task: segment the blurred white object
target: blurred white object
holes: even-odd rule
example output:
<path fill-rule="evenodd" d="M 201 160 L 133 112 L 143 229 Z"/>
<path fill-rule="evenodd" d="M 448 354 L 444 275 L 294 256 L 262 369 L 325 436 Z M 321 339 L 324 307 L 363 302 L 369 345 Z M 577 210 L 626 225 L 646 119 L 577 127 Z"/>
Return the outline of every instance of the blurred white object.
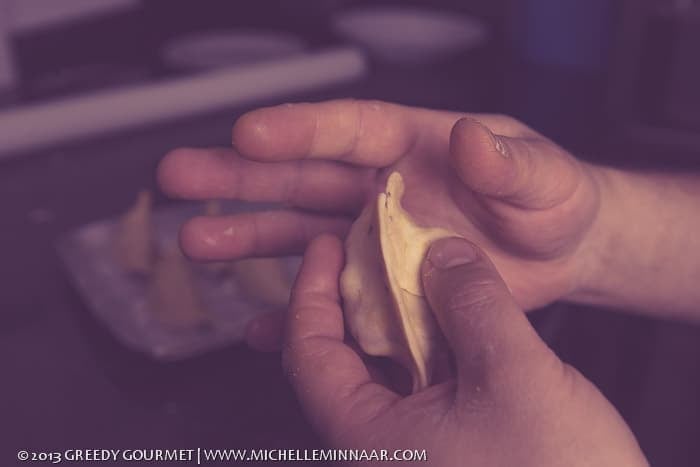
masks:
<path fill-rule="evenodd" d="M 103 92 L 0 112 L 0 158 L 15 155 L 22 151 L 101 133 L 135 127 L 185 116 L 238 106 L 248 102 L 293 94 L 359 78 L 367 72 L 366 60 L 362 52 L 354 48 L 345 47 L 273 61 L 212 71 L 191 77 L 117 90 Z"/>
<path fill-rule="evenodd" d="M 293 35 L 275 32 L 251 31 L 214 31 L 188 35 L 174 39 L 164 46 L 160 54 L 166 64 L 179 69 L 207 69 L 252 63 L 295 55 L 303 53 L 306 48 L 302 40 Z"/>
<path fill-rule="evenodd" d="M 350 41 L 361 45 L 367 49 L 372 56 L 383 62 L 399 64 L 426 64 L 447 58 L 457 53 L 482 44 L 487 38 L 486 26 L 478 19 L 454 13 L 407 7 L 388 7 L 370 7 L 351 9 L 337 14 L 333 20 L 333 27 L 339 35 Z"/>
<path fill-rule="evenodd" d="M 139 0 L 16 0 L 4 0 L 9 6 L 10 27 L 14 31 L 39 28 L 61 23 L 79 18 L 103 14 L 114 11 L 118 11 L 131 8 L 138 4 Z"/>
<path fill-rule="evenodd" d="M 114 254 L 114 239 L 119 222 L 114 218 L 85 225 L 61 238 L 57 247 L 69 278 L 95 318 L 103 323 L 108 331 L 126 347 L 161 361 L 177 361 L 243 341 L 249 321 L 256 316 L 279 309 L 278 304 L 267 303 L 243 288 L 252 285 L 250 276 L 247 281 L 241 280 L 241 275 L 225 271 L 212 271 L 207 264 L 188 263 L 178 253 L 178 230 L 184 221 L 202 213 L 202 204 L 180 203 L 169 208 L 153 210 L 151 222 L 156 249 L 175 256 L 160 259 L 158 269 L 150 278 L 134 276 L 123 269 Z M 277 258 L 276 274 L 290 282 L 295 275 L 300 263 L 298 258 L 289 257 L 284 259 Z M 271 206 L 228 201 L 223 212 L 230 214 L 260 210 Z M 192 308 L 173 310 L 185 297 L 179 296 L 183 289 L 189 289 Z M 251 276 L 250 265 L 236 272 Z M 192 309 L 197 309 L 197 314 L 192 315 Z"/>

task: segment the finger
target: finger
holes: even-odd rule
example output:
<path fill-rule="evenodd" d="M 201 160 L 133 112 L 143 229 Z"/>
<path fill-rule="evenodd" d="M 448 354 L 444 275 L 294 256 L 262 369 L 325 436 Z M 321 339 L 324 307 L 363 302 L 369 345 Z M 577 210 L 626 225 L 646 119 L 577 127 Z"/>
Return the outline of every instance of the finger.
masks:
<path fill-rule="evenodd" d="M 277 311 L 269 312 L 255 318 L 250 322 L 246 328 L 246 341 L 249 347 L 255 350 L 263 352 L 272 352 L 281 350 L 283 336 L 285 311 L 279 310 Z"/>
<path fill-rule="evenodd" d="M 462 182 L 470 189 L 491 199 L 503 201 L 518 207 L 529 209 L 546 209 L 561 204 L 572 196 L 578 187 L 581 176 L 581 170 L 577 161 L 558 146 L 542 137 L 512 137 L 496 134 L 482 123 L 470 118 L 463 118 L 455 124 L 450 136 L 450 161 Z"/>
<path fill-rule="evenodd" d="M 314 104 L 291 104 L 262 109 L 243 115 L 235 124 L 233 130 L 233 143 L 243 156 L 258 160 L 273 161 L 304 159 L 334 159 L 372 167 L 382 167 L 391 164 L 407 153 L 415 141 L 415 135 L 407 121 L 406 115 L 402 107 L 384 103 L 349 100 L 338 100 Z"/>
<path fill-rule="evenodd" d="M 232 138 L 234 147 L 246 158 L 264 161 L 279 161 L 303 159 L 332 159 L 369 167 L 385 167 L 395 162 L 407 154 L 420 143 L 421 147 L 444 148 L 449 138 L 450 130 L 456 121 L 466 114 L 413 108 L 376 101 L 344 100 L 335 100 L 319 103 L 289 104 L 255 110 L 240 117 L 233 127 Z M 489 122 L 507 134 L 515 133 L 520 134 L 531 132 L 527 127 L 509 118 L 499 116 L 483 115 L 478 117 Z"/>
<path fill-rule="evenodd" d="M 283 363 L 304 410 L 320 432 L 332 434 L 355 425 L 360 425 L 384 409 L 398 397 L 384 387 L 374 383 L 359 355 L 343 342 L 344 335 L 343 318 L 340 302 L 338 281 L 343 263 L 342 246 L 338 238 L 323 236 L 311 243 L 305 255 L 292 294 L 290 313 L 287 319 L 286 340 L 283 352 Z"/>
<path fill-rule="evenodd" d="M 326 161 L 301 161 L 273 164 L 251 161 L 241 157 L 232 149 L 206 149 L 182 148 L 170 152 L 161 162 L 158 169 L 158 178 L 161 189 L 171 196 L 188 199 L 212 199 L 227 198 L 258 202 L 283 202 L 306 209 L 349 212 L 356 212 L 363 204 L 365 195 L 372 179 L 373 172 Z"/>
<path fill-rule="evenodd" d="M 466 240 L 455 238 L 437 240 L 431 247 L 422 268 L 423 283 L 428 301 L 455 356 L 460 397 L 482 397 L 487 394 L 505 395 L 514 390 L 524 390 L 532 379 L 536 379 L 540 368 L 549 368 L 548 364 L 556 358 L 541 340 L 517 305 L 494 266 L 480 249 Z"/>
<path fill-rule="evenodd" d="M 311 240 L 322 233 L 329 233 L 343 237 L 349 228 L 351 222 L 349 218 L 325 216 L 290 210 L 245 213 L 229 216 L 219 216 L 215 217 L 205 216 L 193 218 L 184 224 L 180 231 L 180 244 L 184 252 L 193 259 L 212 261 L 233 259 L 254 256 L 260 257 L 293 255 L 302 253 Z"/>

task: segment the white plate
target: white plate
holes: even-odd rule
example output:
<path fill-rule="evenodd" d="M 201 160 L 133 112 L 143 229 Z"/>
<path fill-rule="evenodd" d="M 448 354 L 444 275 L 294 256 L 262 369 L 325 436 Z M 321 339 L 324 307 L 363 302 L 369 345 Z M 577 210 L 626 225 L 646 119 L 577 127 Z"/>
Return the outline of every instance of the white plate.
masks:
<path fill-rule="evenodd" d="M 406 64 L 425 64 L 443 59 L 483 43 L 487 37 L 486 27 L 482 21 L 468 16 L 426 9 L 394 7 L 369 7 L 348 10 L 337 14 L 333 20 L 333 27 L 340 36 L 367 49 L 373 57 L 383 62 Z"/>
<path fill-rule="evenodd" d="M 192 264 L 193 278 L 208 316 L 207 325 L 180 329 L 169 326 L 159 320 L 148 303 L 148 281 L 126 273 L 114 259 L 114 238 L 117 220 L 111 219 L 84 226 L 62 238 L 58 245 L 59 254 L 74 285 L 92 314 L 127 348 L 148 355 L 155 360 L 170 361 L 180 360 L 243 341 L 248 322 L 259 314 L 274 310 L 268 306 L 250 300 L 241 291 L 233 276 L 215 274 L 203 264 Z M 154 211 L 153 216 L 156 242 L 160 248 L 176 246 L 179 226 L 186 220 L 205 211 L 203 205 L 194 203 L 178 205 Z M 231 213 L 263 209 L 269 205 L 230 202 L 224 206 L 224 212 Z M 287 258 L 291 278 L 300 264 L 298 258 Z"/>
<path fill-rule="evenodd" d="M 304 42 L 296 36 L 279 32 L 249 31 L 216 31 L 193 34 L 181 37 L 172 40 L 162 48 L 161 55 L 166 64 L 177 68 L 192 69 L 207 69 L 220 67 L 253 63 L 296 55 L 303 53 L 306 49 Z"/>

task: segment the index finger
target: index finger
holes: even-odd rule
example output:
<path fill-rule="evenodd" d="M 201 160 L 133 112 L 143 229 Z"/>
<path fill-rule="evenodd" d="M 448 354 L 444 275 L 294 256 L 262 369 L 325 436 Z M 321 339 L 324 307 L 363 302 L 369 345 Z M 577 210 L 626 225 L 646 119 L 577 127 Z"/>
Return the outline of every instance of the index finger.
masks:
<path fill-rule="evenodd" d="M 343 342 L 344 335 L 343 320 L 338 287 L 338 280 L 343 263 L 342 246 L 337 237 L 323 236 L 313 241 L 307 250 L 292 293 L 291 305 L 287 319 L 286 340 L 283 352 L 283 364 L 305 412 L 320 432 L 333 434 L 343 431 L 350 425 L 361 425 L 395 401 L 399 396 L 374 382 L 359 355 Z"/>
<path fill-rule="evenodd" d="M 232 143 L 241 155 L 249 159 L 271 162 L 305 159 L 329 159 L 370 167 L 384 167 L 392 164 L 418 147 L 432 151 L 447 151 L 452 126 L 460 119 L 467 116 L 482 122 L 496 133 L 511 136 L 533 135 L 532 130 L 511 118 L 497 115 L 471 114 L 415 108 L 383 102 L 344 99 L 315 103 L 288 104 L 258 109 L 243 115 L 236 122 L 232 131 Z"/>

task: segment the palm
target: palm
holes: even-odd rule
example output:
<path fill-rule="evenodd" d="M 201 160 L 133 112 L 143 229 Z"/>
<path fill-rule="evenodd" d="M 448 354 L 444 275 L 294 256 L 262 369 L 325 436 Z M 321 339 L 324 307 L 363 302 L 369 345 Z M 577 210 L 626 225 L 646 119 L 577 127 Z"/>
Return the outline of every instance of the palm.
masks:
<path fill-rule="evenodd" d="M 234 141 L 241 155 L 231 150 L 181 150 L 167 157 L 160 169 L 161 184 L 170 193 L 189 198 L 234 198 L 253 201 L 281 201 L 297 209 L 223 218 L 196 219 L 183 229 L 183 246 L 191 256 L 213 260 L 253 255 L 262 256 L 281 255 L 301 252 L 313 237 L 325 231 L 343 235 L 363 205 L 379 191 L 390 171 L 400 170 L 406 182 L 406 208 L 420 224 L 446 226 L 483 247 L 492 258 L 520 305 L 527 310 L 547 303 L 573 290 L 578 266 L 573 262 L 596 213 L 598 200 L 594 181 L 583 166 L 545 139 L 513 120 L 496 116 L 477 116 L 507 143 L 514 156 L 507 160 L 495 151 L 478 124 L 468 124 L 456 138 L 452 128 L 462 115 L 398 107 L 386 104 L 341 101 L 262 109 L 241 118 L 234 129 Z M 533 172 L 521 177 L 523 169 Z"/>
<path fill-rule="evenodd" d="M 484 248 L 495 263 L 518 302 L 524 309 L 531 309 L 548 303 L 569 292 L 576 278 L 574 256 L 596 212 L 597 202 L 593 181 L 583 172 L 575 182 L 579 185 L 566 200 L 545 209 L 526 209 L 499 202 L 486 203 L 483 196 L 467 187 L 449 166 L 449 152 L 430 153 L 430 148 L 417 147 L 391 166 L 376 171 L 377 190 L 381 188 L 389 174 L 396 170 L 401 172 L 406 182 L 405 207 L 420 224 L 449 228 Z"/>
<path fill-rule="evenodd" d="M 307 249 L 296 281 L 290 313 L 295 318 L 287 320 L 282 362 L 306 415 L 319 432 L 335 447 L 385 451 L 390 455 L 408 449 L 425 450 L 430 465 L 491 466 L 609 465 L 620 466 L 647 465 L 632 434 L 615 410 L 596 388 L 576 371 L 559 360 L 539 337 L 512 299 L 493 265 L 481 251 L 467 263 L 441 269 L 433 251 L 422 266 L 422 277 L 427 297 L 454 357 L 450 379 L 405 397 L 381 383 L 376 374 L 346 342 L 338 279 L 344 264 L 342 247 L 337 238 L 325 236 L 313 241 Z M 446 243 L 468 245 L 465 241 L 441 240 L 433 247 L 443 251 Z M 370 462 L 359 465 L 381 465 Z"/>
<path fill-rule="evenodd" d="M 384 450 L 393 453 L 413 446 L 420 455 L 423 450 L 431 465 L 449 466 L 454 465 L 481 466 L 511 465 L 528 466 L 557 465 L 577 465 L 576 460 L 583 465 L 642 465 L 615 462 L 635 451 L 626 426 L 599 391 L 576 371 L 552 359 L 550 368 L 561 370 L 542 375 L 542 379 L 528 381 L 526 391 L 523 386 L 506 389 L 507 394 L 484 394 L 482 399 L 467 400 L 457 393 L 461 389 L 455 379 L 430 387 L 423 391 L 404 398 L 389 400 L 378 397 L 363 401 L 362 412 L 371 421 L 349 427 L 336 436 L 330 431 L 330 442 L 338 447 Z M 522 397 L 524 393 L 537 395 L 532 398 Z M 593 457 L 597 460 L 591 463 L 584 459 Z M 630 445 L 628 451 L 619 447 Z M 562 391 L 550 388 L 569 388 Z"/>

